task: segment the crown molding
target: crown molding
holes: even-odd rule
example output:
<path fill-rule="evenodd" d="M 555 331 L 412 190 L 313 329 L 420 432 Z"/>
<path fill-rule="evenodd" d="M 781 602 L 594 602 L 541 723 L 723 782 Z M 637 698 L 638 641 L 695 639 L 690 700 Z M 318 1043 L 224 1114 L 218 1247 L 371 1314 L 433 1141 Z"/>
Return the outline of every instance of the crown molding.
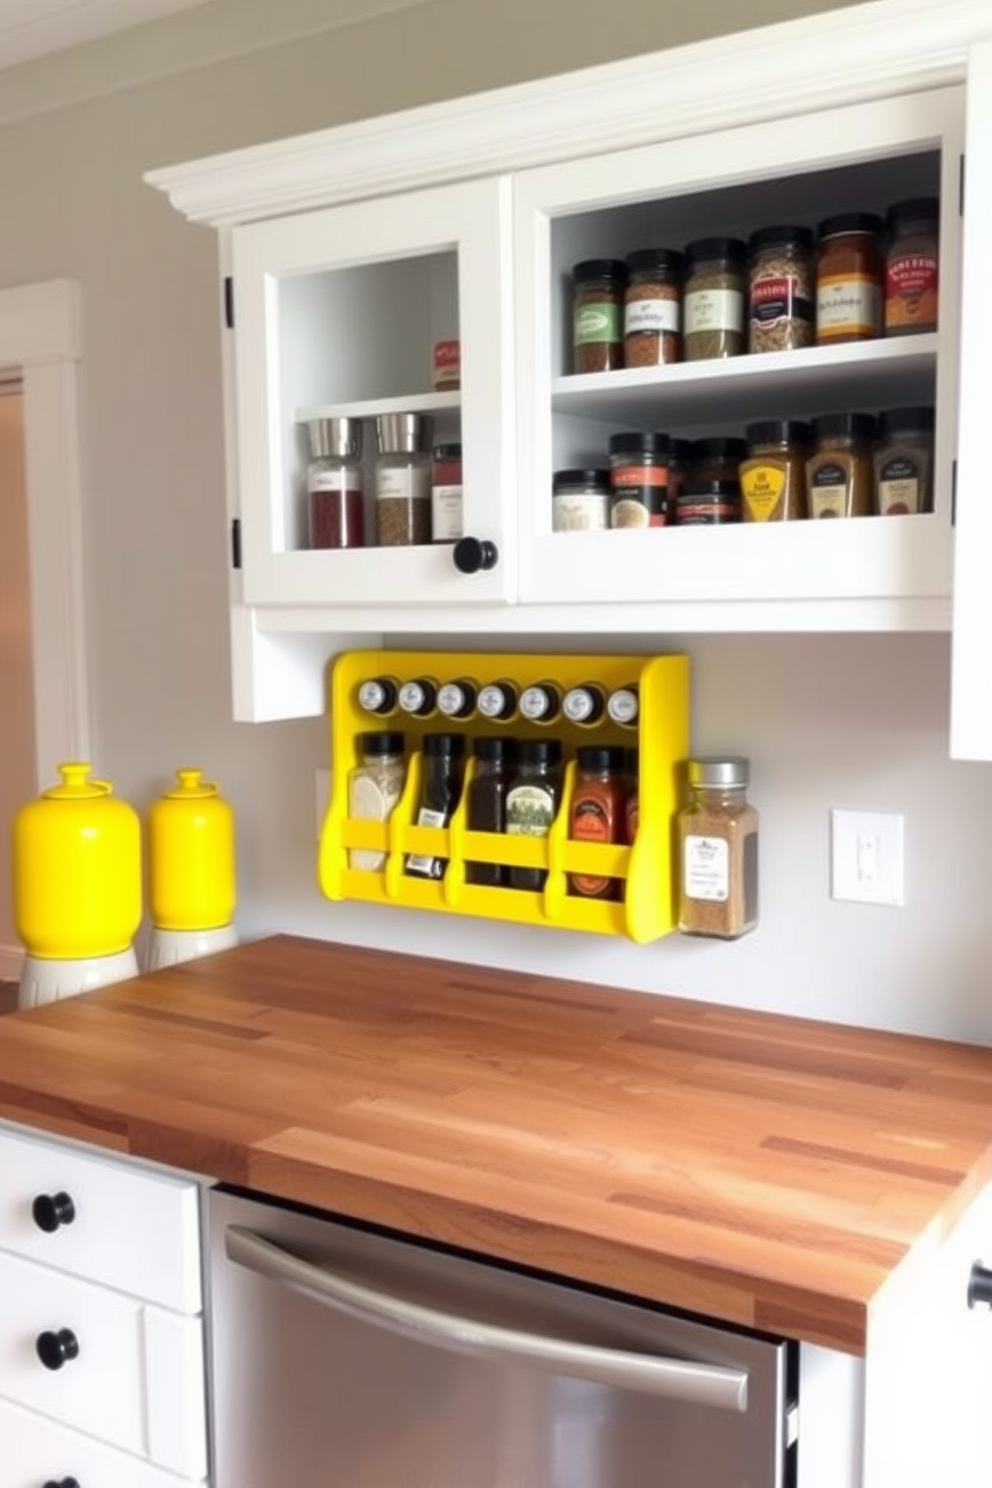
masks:
<path fill-rule="evenodd" d="M 501 173 L 656 142 L 959 82 L 965 77 L 969 47 L 992 36 L 992 5 L 982 0 L 875 0 L 850 8 L 296 137 L 148 173 L 144 180 L 167 194 L 173 206 L 190 220 L 220 227 L 468 178 Z"/>

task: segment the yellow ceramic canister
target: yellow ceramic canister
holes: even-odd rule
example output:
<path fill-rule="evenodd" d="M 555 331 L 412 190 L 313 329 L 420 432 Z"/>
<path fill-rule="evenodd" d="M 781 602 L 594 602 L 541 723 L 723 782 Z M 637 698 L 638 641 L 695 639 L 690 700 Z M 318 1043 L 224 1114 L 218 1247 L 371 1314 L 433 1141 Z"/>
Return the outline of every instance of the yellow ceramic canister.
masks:
<path fill-rule="evenodd" d="M 12 828 L 14 924 L 29 954 L 40 959 L 69 960 L 117 955 L 130 947 L 142 915 L 140 819 L 130 804 L 113 796 L 111 782 L 90 778 L 90 764 L 72 761 L 58 766 L 61 782 L 18 810 Z"/>
<path fill-rule="evenodd" d="M 153 803 L 148 817 L 150 910 L 153 926 L 166 930 L 207 930 L 229 925 L 234 917 L 236 900 L 234 815 L 231 807 L 220 795 L 218 785 L 204 780 L 199 769 L 181 769 L 176 772 L 178 784 Z"/>

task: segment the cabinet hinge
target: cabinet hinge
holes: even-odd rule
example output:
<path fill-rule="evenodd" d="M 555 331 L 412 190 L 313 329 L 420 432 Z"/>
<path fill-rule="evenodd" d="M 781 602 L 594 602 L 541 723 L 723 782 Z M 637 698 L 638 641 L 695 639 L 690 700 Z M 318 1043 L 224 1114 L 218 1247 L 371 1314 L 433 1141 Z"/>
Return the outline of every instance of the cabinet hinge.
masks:
<path fill-rule="evenodd" d="M 956 523 L 957 472 L 958 470 L 958 463 L 956 457 L 952 462 L 951 503 L 951 524 L 953 527 Z"/>
<path fill-rule="evenodd" d="M 965 157 L 963 153 L 959 158 L 959 215 L 963 217 L 965 197 Z"/>
<path fill-rule="evenodd" d="M 226 276 L 224 280 L 224 324 L 229 329 L 234 329 L 234 299 L 233 280 L 232 276 Z"/>
<path fill-rule="evenodd" d="M 231 557 L 232 567 L 236 570 L 240 570 L 242 566 L 241 549 L 241 533 L 240 518 L 234 518 L 231 523 Z"/>

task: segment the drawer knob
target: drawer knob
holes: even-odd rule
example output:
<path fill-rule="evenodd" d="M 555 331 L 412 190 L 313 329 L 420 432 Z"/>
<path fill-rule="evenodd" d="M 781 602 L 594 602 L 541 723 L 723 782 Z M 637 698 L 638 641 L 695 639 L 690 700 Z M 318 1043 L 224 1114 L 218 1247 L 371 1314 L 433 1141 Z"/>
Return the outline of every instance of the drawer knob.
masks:
<path fill-rule="evenodd" d="M 48 1369 L 54 1371 L 62 1368 L 64 1364 L 76 1358 L 79 1354 L 79 1344 L 75 1334 L 70 1329 L 64 1328 L 57 1331 L 44 1331 L 36 1338 L 36 1352 L 42 1364 Z"/>
<path fill-rule="evenodd" d="M 53 1195 L 38 1195 L 34 1200 L 32 1206 L 32 1216 L 37 1227 L 47 1233 L 55 1233 L 61 1226 L 70 1224 L 74 1221 L 76 1214 L 74 1202 L 68 1193 L 61 1191 Z"/>
<path fill-rule="evenodd" d="M 65 1477 L 60 1480 L 47 1480 L 42 1488 L 80 1488 L 78 1480 L 73 1477 Z"/>
<path fill-rule="evenodd" d="M 977 1305 L 982 1304 L 992 1307 L 992 1271 L 977 1261 L 972 1264 L 967 1291 L 967 1302 L 969 1308 L 973 1308 Z"/>
<path fill-rule="evenodd" d="M 455 542 L 452 554 L 455 567 L 463 574 L 471 574 L 494 569 L 498 561 L 498 549 L 495 543 L 490 540 L 466 536 Z"/>

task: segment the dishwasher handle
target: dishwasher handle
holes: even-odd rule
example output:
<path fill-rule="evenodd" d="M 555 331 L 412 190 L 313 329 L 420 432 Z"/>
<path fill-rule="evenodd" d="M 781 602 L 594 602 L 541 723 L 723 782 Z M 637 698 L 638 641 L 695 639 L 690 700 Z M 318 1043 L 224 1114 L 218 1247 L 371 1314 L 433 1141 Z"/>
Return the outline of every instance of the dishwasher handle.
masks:
<path fill-rule="evenodd" d="M 490 1324 L 470 1317 L 448 1313 L 349 1279 L 301 1258 L 244 1227 L 231 1225 L 226 1230 L 226 1252 L 232 1261 L 268 1279 L 282 1283 L 348 1315 L 426 1345 L 500 1361 L 528 1365 L 607 1386 L 646 1393 L 674 1401 L 745 1413 L 748 1401 L 748 1371 L 612 1349 Z"/>

